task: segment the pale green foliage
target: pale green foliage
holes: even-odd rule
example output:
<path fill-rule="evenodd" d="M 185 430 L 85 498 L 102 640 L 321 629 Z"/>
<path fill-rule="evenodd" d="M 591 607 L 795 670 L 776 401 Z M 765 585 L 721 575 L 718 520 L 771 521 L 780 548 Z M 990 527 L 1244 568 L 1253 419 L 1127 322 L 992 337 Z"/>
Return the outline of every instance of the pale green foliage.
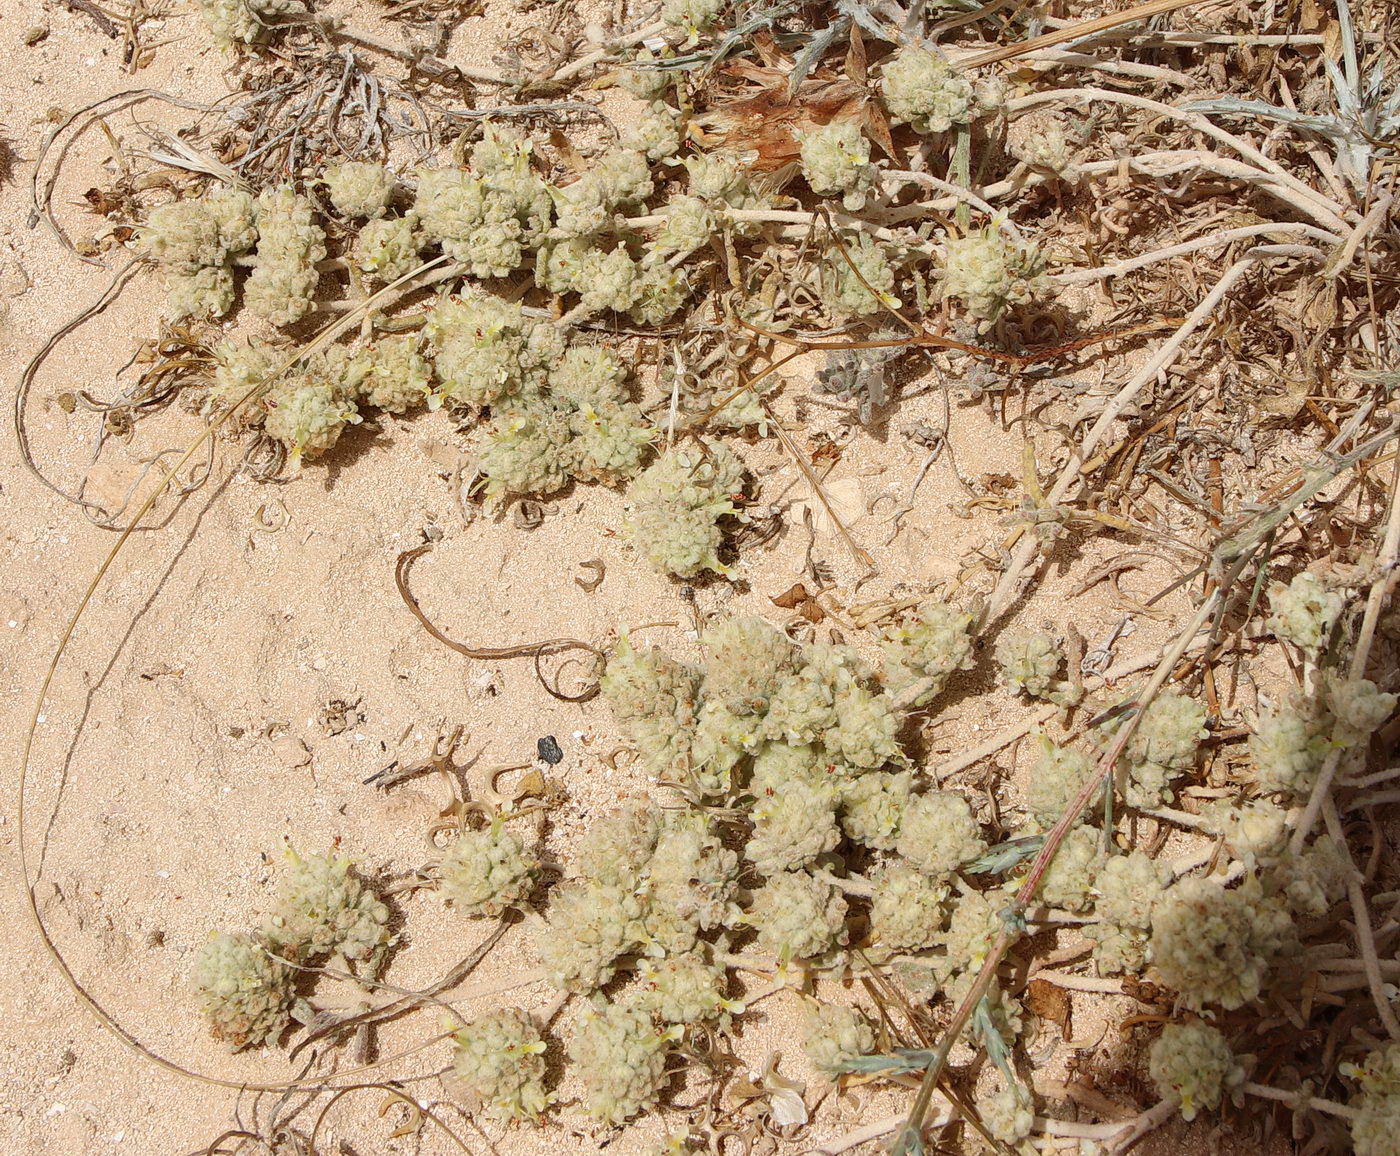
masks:
<path fill-rule="evenodd" d="M 894 861 L 884 865 L 872 876 L 873 894 L 870 911 L 870 922 L 875 944 L 885 952 L 918 951 L 935 946 L 946 922 L 947 885 L 902 862 Z"/>
<path fill-rule="evenodd" d="M 440 867 L 440 889 L 462 914 L 495 916 L 517 905 L 529 895 L 537 877 L 538 861 L 527 853 L 520 839 L 498 821 L 483 829 L 463 831 L 444 855 Z"/>
<path fill-rule="evenodd" d="M 218 933 L 210 936 L 197 957 L 190 977 L 214 1037 L 225 1042 L 233 1051 L 275 1040 L 289 1023 L 295 977 L 293 969 L 270 956 L 251 935 Z"/>
<path fill-rule="evenodd" d="M 817 127 L 799 135 L 800 153 L 803 174 L 813 192 L 822 196 L 842 195 L 845 209 L 856 212 L 864 207 L 869 189 L 874 181 L 876 170 L 870 163 L 870 146 L 857 125 L 848 121 L 839 121 Z"/>
<path fill-rule="evenodd" d="M 284 870 L 276 904 L 265 929 L 269 941 L 278 953 L 299 963 L 335 954 L 349 962 L 363 964 L 370 973 L 376 970 L 393 938 L 388 927 L 389 908 L 353 874 L 352 862 L 346 855 L 318 854 L 303 857 L 288 845 Z"/>
<path fill-rule="evenodd" d="M 256 217 L 259 236 L 253 269 L 245 285 L 244 300 L 250 312 L 274 325 L 286 326 L 305 317 L 314 308 L 314 296 L 320 277 L 316 264 L 326 257 L 325 236 L 315 221 L 311 202 L 287 185 L 263 191 L 257 199 Z"/>
<path fill-rule="evenodd" d="M 325 168 L 322 177 L 331 203 L 341 215 L 353 218 L 376 218 L 382 216 L 392 201 L 397 185 L 395 175 L 378 162 L 348 161 Z"/>
<path fill-rule="evenodd" d="M 858 768 L 873 768 L 900 756 L 895 736 L 899 725 L 888 697 L 876 687 L 873 671 L 853 649 L 843 645 L 820 642 L 808 647 L 795 676 L 780 680 L 765 722 L 766 734 L 793 743 L 824 742 L 832 755 Z"/>
<path fill-rule="evenodd" d="M 805 1004 L 805 1027 L 803 1048 L 809 1061 L 820 1075 L 832 1081 L 841 1074 L 841 1066 L 854 1058 L 874 1052 L 876 1045 L 875 1033 L 867 1017 L 858 1008 L 812 1001 Z"/>
<path fill-rule="evenodd" d="M 1044 258 L 1038 249 L 1004 235 L 995 222 L 961 237 L 948 237 L 945 242 L 945 255 L 941 278 L 941 290 L 944 297 L 958 299 L 981 328 L 988 328 L 1010 307 L 1029 303 L 1044 291 Z"/>
<path fill-rule="evenodd" d="M 1256 880 L 1248 877 L 1240 887 L 1229 891 L 1217 880 L 1188 877 L 1177 882 L 1161 899 L 1152 913 L 1151 958 L 1165 983 L 1179 992 L 1184 1005 L 1196 1010 L 1215 1003 L 1230 1011 L 1258 997 L 1271 962 L 1294 941 L 1292 919 L 1282 899 L 1263 896 Z"/>
<path fill-rule="evenodd" d="M 907 800 L 903 808 L 896 848 L 899 854 L 919 869 L 932 876 L 945 875 L 979 856 L 987 847 L 966 798 L 952 791 L 930 791 Z"/>
<path fill-rule="evenodd" d="M 626 525 L 627 534 L 649 562 L 659 570 L 683 578 L 693 577 L 708 569 L 725 575 L 731 571 L 716 555 L 724 537 L 718 520 L 739 514 L 733 498 L 743 489 L 743 465 L 728 447 L 719 442 L 683 443 L 677 445 L 664 453 L 636 479 L 628 495 L 632 506 Z"/>
<path fill-rule="evenodd" d="M 1243 1066 L 1238 1064 L 1224 1035 L 1215 1027 L 1197 1022 L 1167 1024 L 1149 1051 L 1149 1073 L 1162 1098 L 1176 1098 L 1183 1119 L 1193 1121 L 1202 1109 L 1212 1110 L 1218 1107 L 1224 1092 L 1243 1082 L 1246 1074 Z"/>
<path fill-rule="evenodd" d="M 1269 600 L 1273 611 L 1265 623 L 1280 641 L 1290 642 L 1314 656 L 1320 651 L 1345 606 L 1345 599 L 1340 592 L 1328 589 L 1320 577 L 1309 571 L 1301 571 L 1286 585 L 1275 581 L 1269 585 Z"/>
<path fill-rule="evenodd" d="M 676 1034 L 675 1029 L 657 1030 L 649 1013 L 632 1001 L 621 1000 L 585 1009 L 569 1048 L 570 1059 L 576 1064 L 585 1083 L 585 1106 L 589 1115 L 605 1123 L 618 1124 L 654 1105 L 666 1081 L 666 1058 Z"/>
<path fill-rule="evenodd" d="M 901 48 L 882 66 L 881 91 L 885 106 L 895 123 L 910 123 L 918 132 L 944 132 L 954 125 L 969 123 L 974 113 L 975 99 L 972 84 L 936 49 L 911 44 Z"/>
<path fill-rule="evenodd" d="M 597 233 L 612 226 L 618 210 L 639 205 L 653 192 L 654 185 L 645 153 L 630 147 L 604 154 L 594 166 L 569 186 L 550 189 L 557 217 L 557 226 L 566 236 L 578 238 Z"/>
<path fill-rule="evenodd" d="M 956 671 L 970 668 L 972 647 L 971 628 L 974 615 L 941 603 L 928 602 L 922 605 L 912 621 L 886 629 L 881 644 L 886 656 L 888 686 L 893 694 L 929 679 L 929 684 L 914 702 L 915 707 L 925 705 L 940 693 L 950 676 Z"/>
<path fill-rule="evenodd" d="M 756 891 L 745 920 L 759 931 L 759 948 L 775 955 L 783 962 L 826 954 L 847 941 L 845 922 L 847 904 L 837 889 L 803 872 L 773 875 Z"/>
<path fill-rule="evenodd" d="M 504 1120 L 536 1120 L 552 1101 L 544 1086 L 546 1071 L 544 1056 L 546 1045 L 530 1015 L 517 1007 L 486 1014 L 464 1025 L 453 1034 L 453 1069 L 468 1091 L 480 1099 L 489 1115 Z"/>

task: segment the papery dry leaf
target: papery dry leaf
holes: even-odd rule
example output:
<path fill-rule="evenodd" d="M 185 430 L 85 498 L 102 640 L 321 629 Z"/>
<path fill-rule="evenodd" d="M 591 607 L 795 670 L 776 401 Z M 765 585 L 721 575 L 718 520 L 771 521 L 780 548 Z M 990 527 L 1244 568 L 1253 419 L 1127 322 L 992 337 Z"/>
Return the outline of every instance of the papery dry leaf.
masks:
<path fill-rule="evenodd" d="M 1032 979 L 1027 986 L 1026 1005 L 1031 1012 L 1056 1025 L 1059 1029 L 1063 1040 L 1069 1040 L 1071 1036 L 1072 1001 L 1068 991 L 1046 980 Z"/>

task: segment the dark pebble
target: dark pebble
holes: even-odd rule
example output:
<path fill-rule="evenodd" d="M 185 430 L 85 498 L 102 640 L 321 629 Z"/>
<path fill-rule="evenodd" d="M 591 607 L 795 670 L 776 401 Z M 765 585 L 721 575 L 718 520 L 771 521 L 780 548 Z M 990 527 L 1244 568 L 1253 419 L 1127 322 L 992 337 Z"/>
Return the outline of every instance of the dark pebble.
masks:
<path fill-rule="evenodd" d="M 563 760 L 563 752 L 553 735 L 548 735 L 537 740 L 537 749 L 538 757 L 551 766 L 556 765 Z"/>

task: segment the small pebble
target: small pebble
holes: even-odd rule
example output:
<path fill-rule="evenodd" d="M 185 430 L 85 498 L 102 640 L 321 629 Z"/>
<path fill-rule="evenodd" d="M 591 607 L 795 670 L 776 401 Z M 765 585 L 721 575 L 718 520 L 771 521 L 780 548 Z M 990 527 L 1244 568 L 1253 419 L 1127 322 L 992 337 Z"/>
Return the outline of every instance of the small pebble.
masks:
<path fill-rule="evenodd" d="M 49 34 L 49 28 L 42 26 L 31 26 L 24 34 L 22 39 L 24 44 L 31 47 L 36 45 L 45 39 Z"/>
<path fill-rule="evenodd" d="M 550 735 L 537 739 L 537 752 L 540 759 L 551 766 L 556 765 L 563 760 L 563 752 L 554 736 Z"/>

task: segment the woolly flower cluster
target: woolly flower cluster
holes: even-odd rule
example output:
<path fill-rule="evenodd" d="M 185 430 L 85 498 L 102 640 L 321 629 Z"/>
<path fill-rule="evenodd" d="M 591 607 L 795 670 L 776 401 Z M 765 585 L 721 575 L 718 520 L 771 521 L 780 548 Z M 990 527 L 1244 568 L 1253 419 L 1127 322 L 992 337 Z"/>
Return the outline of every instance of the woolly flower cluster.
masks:
<path fill-rule="evenodd" d="M 488 294 L 475 292 L 442 297 L 428 313 L 424 331 L 433 352 L 439 384 L 429 403 L 437 407 L 445 402 L 483 406 L 537 392 L 543 384 L 542 375 L 564 352 L 564 340 L 556 328 L 526 317 L 521 306 Z"/>
<path fill-rule="evenodd" d="M 211 936 L 198 955 L 190 979 L 213 1035 L 235 1050 L 271 1041 L 285 1029 L 293 1011 L 296 973 L 283 959 L 303 966 L 334 955 L 372 975 L 392 942 L 386 906 L 353 875 L 349 858 L 333 855 L 301 856 L 288 847 L 287 864 L 274 909 L 258 935 L 218 933 Z"/>
<path fill-rule="evenodd" d="M 726 999 L 724 992 L 729 979 L 723 964 L 708 962 L 696 953 L 669 956 L 659 961 L 642 960 L 639 967 L 640 988 L 638 997 L 639 1003 L 667 1024 L 686 1025 L 714 1020 L 727 1024 L 729 1014 L 743 1011 L 742 1003 Z"/>
<path fill-rule="evenodd" d="M 1123 760 L 1130 773 L 1124 796 L 1131 806 L 1146 808 L 1156 807 L 1172 798 L 1171 782 L 1194 767 L 1200 740 L 1208 734 L 1205 727 L 1206 711 L 1204 705 L 1172 692 L 1162 692 L 1146 707 L 1123 753 Z"/>
<path fill-rule="evenodd" d="M 413 209 L 425 238 L 441 243 L 442 249 L 478 277 L 505 277 L 523 264 L 527 253 L 537 247 L 549 228 L 553 207 L 549 186 L 530 169 L 531 145 L 527 138 L 488 128 L 483 139 L 472 148 L 472 170 L 423 168 L 417 171 L 418 190 Z"/>
<path fill-rule="evenodd" d="M 545 377 L 546 392 L 527 392 L 498 408 L 482 442 L 480 465 L 488 479 L 487 496 L 491 498 L 507 493 L 549 494 L 572 479 L 615 485 L 638 474 L 649 451 L 654 431 L 638 407 L 627 399 L 625 387 L 626 371 L 614 354 L 599 347 L 571 347 Z"/>
<path fill-rule="evenodd" d="M 1400 1044 L 1390 1044 L 1369 1054 L 1361 1065 L 1342 1065 L 1343 1072 L 1357 1079 L 1360 1086 L 1351 1106 L 1358 1111 L 1351 1125 L 1351 1134 L 1357 1156 L 1393 1156 L 1396 1150 L 1396 1136 L 1400 1129 Z"/>
<path fill-rule="evenodd" d="M 770 877 L 754 894 L 752 905 L 746 915 L 746 921 L 758 931 L 758 943 L 761 949 L 774 955 L 782 962 L 825 955 L 847 942 L 846 918 L 847 904 L 838 889 L 804 872 L 785 872 Z"/>
<path fill-rule="evenodd" d="M 1057 677 L 1064 660 L 1058 640 L 1050 633 L 1042 631 L 1025 634 L 1006 634 L 999 639 L 995 651 L 995 658 L 1002 681 L 1012 691 L 1061 705 L 1074 705 L 1082 695 L 1082 689 Z"/>
<path fill-rule="evenodd" d="M 390 282 L 407 275 L 421 263 L 420 255 L 428 242 L 419 228 L 417 214 L 411 212 L 402 216 L 383 216 L 369 221 L 357 231 L 351 257 L 359 271 L 385 282 Z"/>
<path fill-rule="evenodd" d="M 511 1008 L 481 1016 L 453 1033 L 453 1065 L 455 1073 L 469 1092 L 480 1100 L 491 1115 L 506 1120 L 536 1120 L 552 1101 L 544 1086 L 546 1045 L 531 1017 L 521 1009 Z"/>
<path fill-rule="evenodd" d="M 169 299 L 169 314 L 174 320 L 186 316 L 222 316 L 232 307 L 235 291 L 232 259 L 250 250 L 257 240 L 253 197 L 240 189 L 219 187 L 200 198 L 170 203 L 153 209 L 140 235 L 144 252 L 164 268 Z"/>
<path fill-rule="evenodd" d="M 1086 910 L 1090 903 L 1090 894 L 1101 863 L 1099 846 L 1101 837 L 1097 830 L 1088 826 L 1079 826 L 1072 830 L 1059 847 L 1042 880 L 1039 896 L 1046 904 L 1074 911 Z"/>
<path fill-rule="evenodd" d="M 930 133 L 948 131 L 954 124 L 968 124 L 974 115 L 976 100 L 972 84 L 936 49 L 915 45 L 900 48 L 882 67 L 881 86 L 884 104 L 895 123 L 909 123 L 916 131 Z"/>
<path fill-rule="evenodd" d="M 267 20 L 274 17 L 306 13 L 306 6 L 299 0 L 199 0 L 200 11 L 216 45 L 222 49 L 255 43 L 267 32 Z"/>
<path fill-rule="evenodd" d="M 799 137 L 801 162 L 803 174 L 813 192 L 821 196 L 842 195 L 844 208 L 857 212 L 865 206 L 869 190 L 875 181 L 876 171 L 870 160 L 870 145 L 856 125 L 845 120 L 814 128 Z"/>
<path fill-rule="evenodd" d="M 495 916 L 518 904 L 528 896 L 537 878 L 538 861 L 527 854 L 519 838 L 497 821 L 480 830 L 463 832 L 444 856 L 440 866 L 440 889 L 463 914 Z"/>
<path fill-rule="evenodd" d="M 198 954 L 191 977 L 213 1037 L 226 1042 L 231 1051 L 274 1041 L 289 1024 L 295 978 L 293 969 L 272 957 L 251 934 L 214 933 Z"/>
<path fill-rule="evenodd" d="M 1020 1084 L 1012 1084 L 993 1093 L 985 1099 L 978 1102 L 978 1110 L 984 1124 L 995 1139 L 1007 1145 L 1017 1145 L 1029 1136 L 1034 1127 L 1034 1112 L 1030 1094 Z"/>
<path fill-rule="evenodd" d="M 252 313 L 274 325 L 283 326 L 296 322 L 312 311 L 319 278 L 317 264 L 326 257 L 325 233 L 315 222 L 311 202 L 287 185 L 263 191 L 257 199 L 256 217 L 259 236 L 253 269 L 245 285 L 245 303 Z"/>
<path fill-rule="evenodd" d="M 661 821 L 626 812 L 600 823 L 587 839 L 576 863 L 585 869 L 580 878 L 552 890 L 547 922 L 536 933 L 537 946 L 550 981 L 564 990 L 587 992 L 604 985 L 616 972 L 620 957 L 629 952 L 675 953 L 693 950 L 703 933 L 735 922 L 739 913 L 733 899 L 738 872 L 738 856 L 726 848 L 704 815 L 670 812 Z M 678 988 L 672 995 L 681 1002 Z"/>
<path fill-rule="evenodd" d="M 876 1044 L 875 1034 L 868 1019 L 858 1009 L 847 1006 L 814 1002 L 806 1004 L 806 1022 L 803 1046 L 806 1056 L 818 1073 L 829 1080 L 841 1074 L 844 1065 L 853 1059 L 874 1052 Z"/>
<path fill-rule="evenodd" d="M 1100 974 L 1137 973 L 1145 965 L 1149 930 L 1152 924 L 1153 912 L 1164 893 L 1169 877 L 1168 869 L 1142 851 L 1134 850 L 1128 854 L 1111 856 L 1103 865 L 1093 883 L 1098 896 L 1094 909 L 1099 921 L 1086 927 L 1085 934 L 1094 941 L 1094 960 Z"/>
<path fill-rule="evenodd" d="M 352 218 L 377 218 L 383 215 L 393 199 L 397 185 L 396 177 L 384 165 L 373 162 L 350 161 L 328 167 L 321 176 L 332 204 L 341 215 Z"/>
<path fill-rule="evenodd" d="M 352 872 L 352 861 L 344 855 L 313 855 L 303 857 L 290 847 L 286 848 L 287 868 L 283 875 L 276 906 L 266 925 L 266 936 L 281 955 L 299 962 L 334 955 L 363 966 L 373 974 L 393 939 L 388 928 L 389 909 Z"/>
<path fill-rule="evenodd" d="M 1395 694 L 1382 692 L 1371 680 L 1347 679 L 1326 671 L 1312 691 L 1293 691 L 1261 715 L 1250 744 L 1256 763 L 1256 778 L 1261 788 L 1300 797 L 1309 794 L 1330 752 L 1343 751 L 1365 742 L 1392 715 L 1399 700 Z"/>
<path fill-rule="evenodd" d="M 725 0 L 662 0 L 661 17 L 664 22 L 685 32 L 688 44 L 694 44 L 698 39 L 700 34 L 712 26 L 725 6 Z"/>
<path fill-rule="evenodd" d="M 1316 574 L 1303 570 L 1286 585 L 1277 582 L 1270 584 L 1269 597 L 1272 611 L 1265 625 L 1282 641 L 1289 642 L 1315 656 L 1322 648 L 1345 605 L 1345 600 L 1341 593 L 1329 589 Z"/>
<path fill-rule="evenodd" d="M 723 539 L 720 519 L 742 516 L 734 501 L 743 489 L 744 467 L 735 454 L 720 442 L 680 443 L 664 453 L 636 479 L 629 493 L 631 505 L 625 528 L 634 544 L 655 568 L 678 577 L 691 578 L 708 569 L 726 575 L 732 572 L 717 556 Z"/>
<path fill-rule="evenodd" d="M 680 1034 L 675 1028 L 657 1029 L 650 1015 L 634 1002 L 620 1000 L 587 1010 L 569 1047 L 569 1056 L 577 1066 L 585 1083 L 585 1103 L 588 1114 L 605 1123 L 618 1124 L 655 1104 L 666 1081 L 666 1062 L 671 1046 Z"/>
<path fill-rule="evenodd" d="M 834 246 L 824 255 L 825 302 L 834 314 L 841 316 L 863 316 L 884 309 L 898 309 L 902 301 L 892 293 L 897 276 L 886 247 L 866 233 L 846 234 L 840 247 Z"/>
<path fill-rule="evenodd" d="M 1157 903 L 1151 915 L 1150 955 L 1165 984 L 1180 992 L 1183 1004 L 1195 1010 L 1216 1004 L 1230 1011 L 1257 998 L 1270 965 L 1294 942 L 1294 924 L 1285 900 L 1277 896 L 1265 896 L 1257 879 L 1250 875 L 1238 888 L 1229 891 L 1218 880 L 1189 877 L 1176 882 Z"/>
<path fill-rule="evenodd" d="M 920 870 L 933 877 L 949 874 L 962 864 L 978 857 L 987 847 L 967 800 L 962 795 L 948 791 L 930 791 L 909 799 L 903 807 L 896 844 L 898 853 Z"/>
<path fill-rule="evenodd" d="M 913 706 L 924 706 L 937 696 L 953 673 L 971 668 L 973 615 L 941 603 L 930 602 L 922 605 L 915 620 L 886 630 L 882 643 L 887 657 L 889 689 L 896 694 L 918 690 Z"/>
<path fill-rule="evenodd" d="M 872 879 L 874 891 L 870 912 L 872 936 L 877 946 L 884 952 L 917 951 L 934 946 L 946 919 L 946 903 L 949 892 L 947 885 L 908 865 L 896 861 L 882 866 Z"/>
<path fill-rule="evenodd" d="M 948 237 L 945 243 L 945 256 L 941 276 L 942 296 L 959 300 L 983 330 L 999 319 L 1008 307 L 1025 304 L 1033 300 L 1044 288 L 1044 257 L 1038 250 L 1020 241 L 1006 237 L 995 222 L 961 237 Z"/>
<path fill-rule="evenodd" d="M 1149 1050 L 1149 1074 L 1163 1099 L 1174 1098 L 1185 1121 L 1194 1120 L 1201 1109 L 1212 1110 L 1219 1106 L 1223 1093 L 1243 1083 L 1246 1073 L 1243 1065 L 1238 1064 L 1224 1035 L 1216 1028 L 1200 1022 L 1168 1024 Z"/>
<path fill-rule="evenodd" d="M 1053 825 L 1068 808 L 1095 770 L 1093 760 L 1077 750 L 1057 746 L 1041 733 L 1038 737 L 1041 753 L 1032 770 L 1026 793 L 1026 805 L 1037 827 L 1047 828 Z M 1097 805 L 1097 797 L 1076 817 L 1076 823 L 1082 823 Z"/>

